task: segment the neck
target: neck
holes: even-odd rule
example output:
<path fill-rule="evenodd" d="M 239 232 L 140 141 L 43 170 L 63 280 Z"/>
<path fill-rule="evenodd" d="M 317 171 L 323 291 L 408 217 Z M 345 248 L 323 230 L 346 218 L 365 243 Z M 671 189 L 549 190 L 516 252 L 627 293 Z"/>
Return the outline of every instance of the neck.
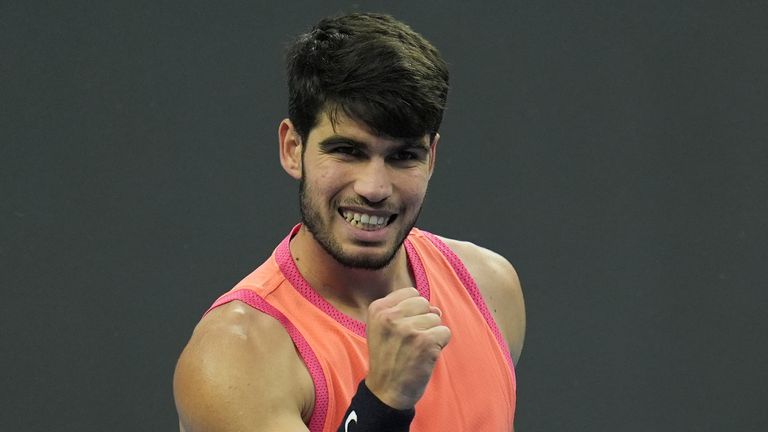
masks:
<path fill-rule="evenodd" d="M 303 225 L 290 242 L 291 255 L 297 267 L 304 278 L 316 292 L 339 310 L 356 319 L 364 321 L 367 316 L 367 309 L 371 302 L 384 296 L 397 289 L 413 286 L 415 283 L 410 274 L 405 248 L 401 246 L 392 261 L 386 266 L 377 270 L 347 267 L 341 264 L 320 245 Z"/>

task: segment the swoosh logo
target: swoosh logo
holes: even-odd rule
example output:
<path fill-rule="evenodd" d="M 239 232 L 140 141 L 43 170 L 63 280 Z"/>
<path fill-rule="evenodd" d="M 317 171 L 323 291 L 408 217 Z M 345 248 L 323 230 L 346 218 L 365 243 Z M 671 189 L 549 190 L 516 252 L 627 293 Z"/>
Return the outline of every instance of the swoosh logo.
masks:
<path fill-rule="evenodd" d="M 355 411 L 353 409 L 347 417 L 346 421 L 345 422 L 345 432 L 349 432 L 348 427 L 351 422 L 353 422 L 357 423 L 357 415 Z"/>

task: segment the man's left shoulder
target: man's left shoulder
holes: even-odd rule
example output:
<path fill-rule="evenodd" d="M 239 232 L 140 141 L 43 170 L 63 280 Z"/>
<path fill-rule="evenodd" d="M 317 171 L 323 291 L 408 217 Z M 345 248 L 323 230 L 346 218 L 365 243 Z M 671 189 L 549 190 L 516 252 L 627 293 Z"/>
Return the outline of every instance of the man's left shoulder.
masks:
<path fill-rule="evenodd" d="M 497 324 L 508 342 L 511 354 L 516 364 L 522 349 L 525 331 L 525 310 L 522 289 L 518 275 L 513 265 L 503 256 L 489 249 L 477 245 L 471 242 L 439 237 L 458 257 L 463 263 L 475 281 L 483 297 Z"/>
<path fill-rule="evenodd" d="M 491 250 L 468 241 L 464 241 L 438 236 L 461 260 L 476 280 L 476 282 L 480 283 L 479 279 L 497 284 L 508 285 L 510 284 L 515 285 L 519 288 L 519 279 L 516 271 L 512 264 L 503 256 Z M 514 289 L 514 286 L 509 286 L 510 289 Z"/>

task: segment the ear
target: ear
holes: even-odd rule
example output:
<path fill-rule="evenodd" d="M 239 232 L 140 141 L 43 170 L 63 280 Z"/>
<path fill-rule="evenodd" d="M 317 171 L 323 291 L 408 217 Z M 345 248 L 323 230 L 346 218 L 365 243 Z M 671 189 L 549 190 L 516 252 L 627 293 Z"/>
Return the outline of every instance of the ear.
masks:
<path fill-rule="evenodd" d="M 435 165 L 437 150 L 437 145 L 440 139 L 440 133 L 436 133 L 430 144 L 429 166 L 429 170 L 428 179 L 431 178 Z"/>
<path fill-rule="evenodd" d="M 279 153 L 281 165 L 290 176 L 298 180 L 302 175 L 302 145 L 301 138 L 289 119 L 285 119 L 280 122 L 278 133 L 279 133 Z"/>

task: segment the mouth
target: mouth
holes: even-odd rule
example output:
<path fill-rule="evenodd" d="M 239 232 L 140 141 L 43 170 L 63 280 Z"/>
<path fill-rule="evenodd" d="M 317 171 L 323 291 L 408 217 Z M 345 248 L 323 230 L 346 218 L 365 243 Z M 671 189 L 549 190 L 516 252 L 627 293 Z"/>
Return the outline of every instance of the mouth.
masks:
<path fill-rule="evenodd" d="M 351 225 L 359 229 L 367 231 L 375 231 L 384 228 L 390 224 L 397 218 L 397 214 L 393 214 L 377 212 L 366 212 L 358 210 L 344 209 L 339 209 L 339 214 Z"/>

